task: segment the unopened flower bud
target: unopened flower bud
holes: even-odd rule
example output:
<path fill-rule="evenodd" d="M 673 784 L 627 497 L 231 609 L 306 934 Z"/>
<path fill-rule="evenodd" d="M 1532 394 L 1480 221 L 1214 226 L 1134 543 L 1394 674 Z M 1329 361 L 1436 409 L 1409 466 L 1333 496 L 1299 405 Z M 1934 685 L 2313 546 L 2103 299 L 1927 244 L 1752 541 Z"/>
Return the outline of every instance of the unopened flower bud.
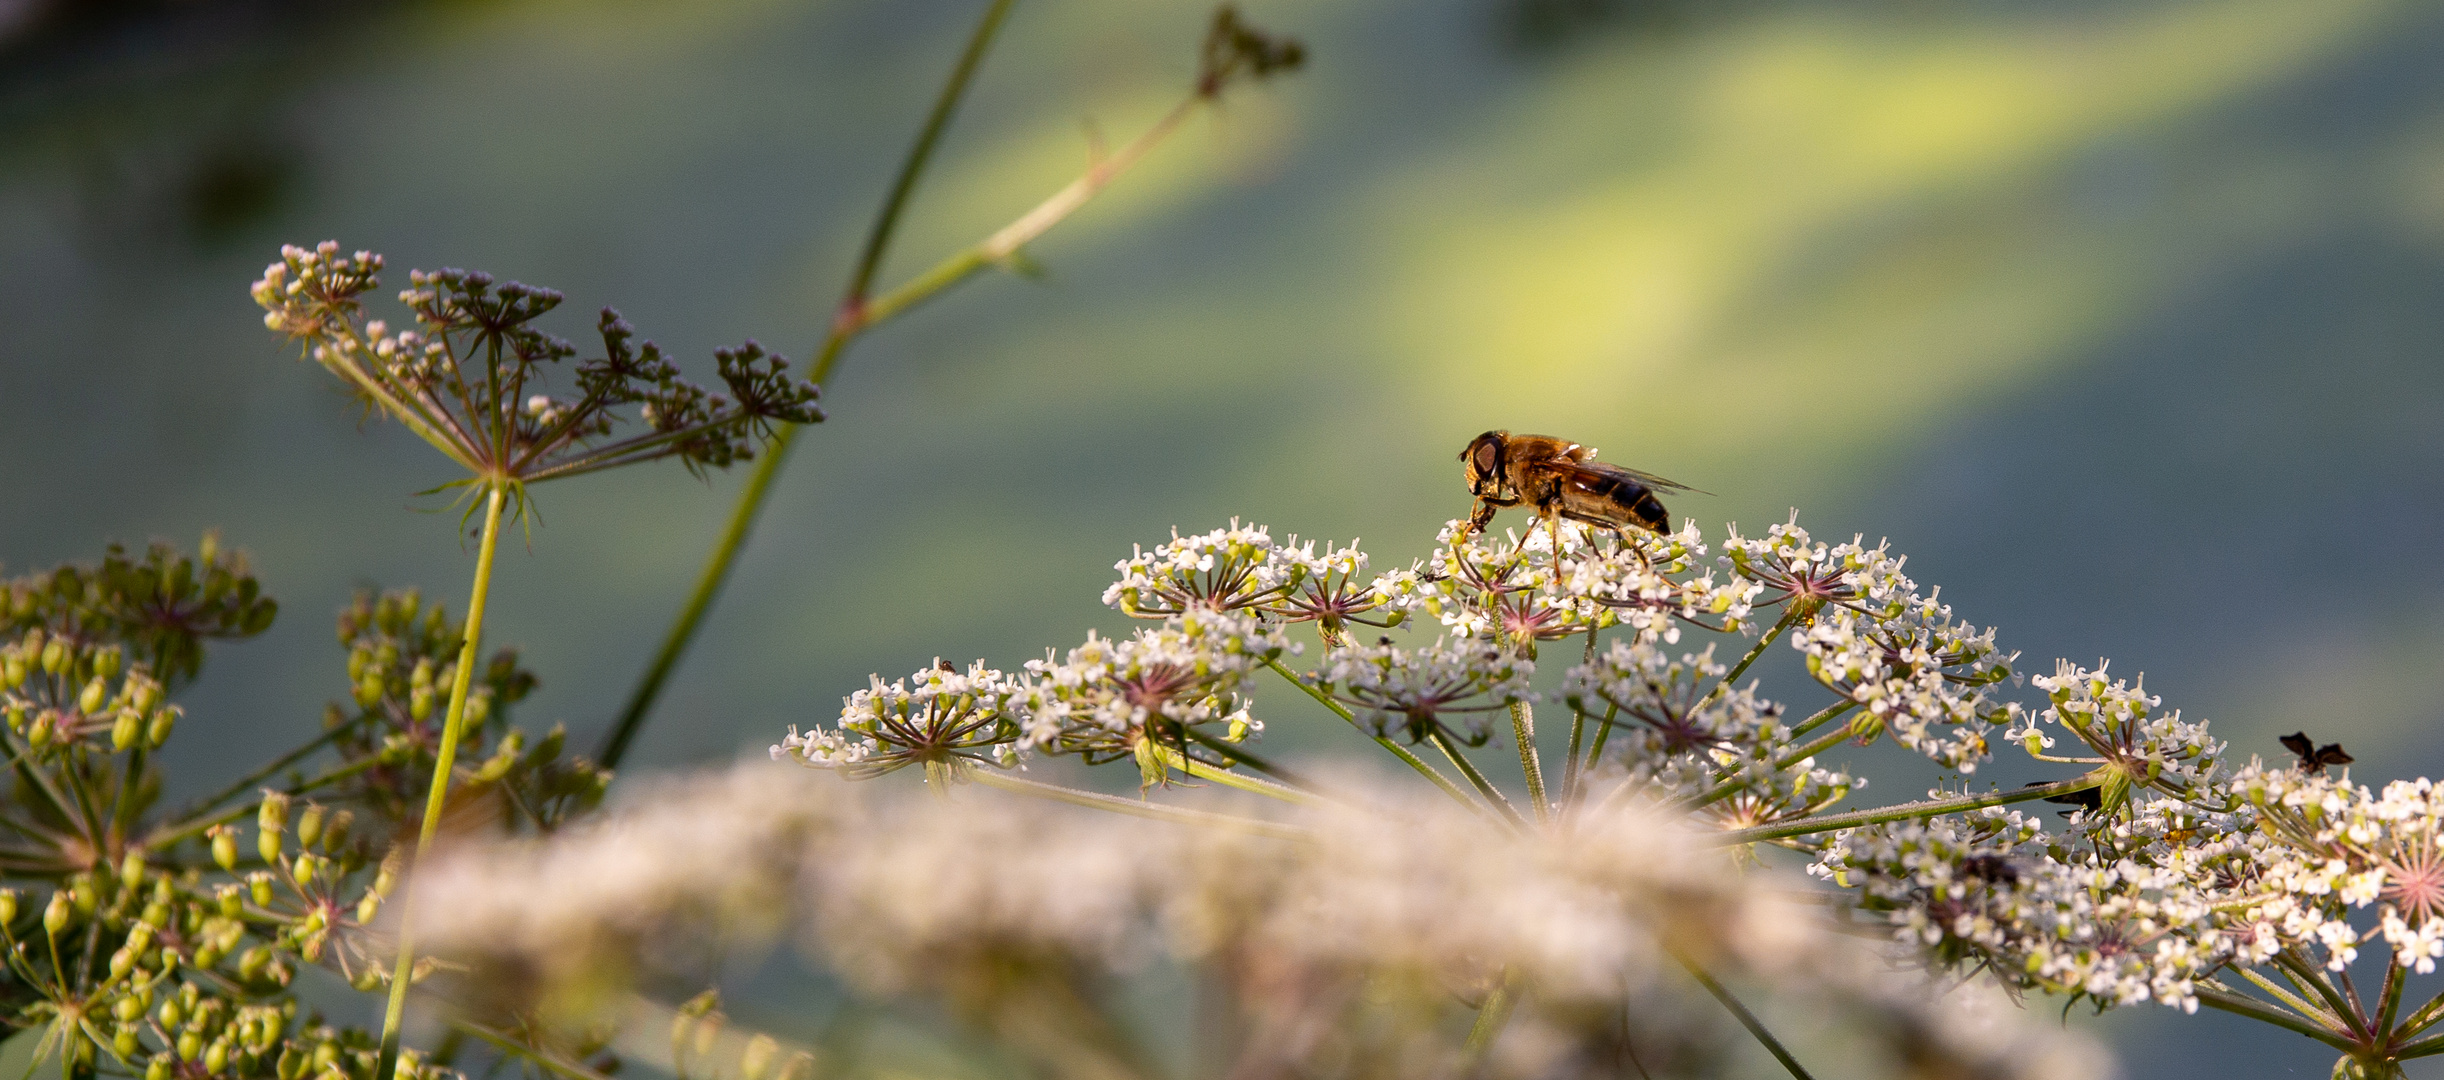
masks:
<path fill-rule="evenodd" d="M 213 1075 L 218 1075 L 227 1068 L 229 1054 L 227 1042 L 216 1039 L 205 1051 L 203 1062 L 207 1073 Z"/>
<path fill-rule="evenodd" d="M 32 747 L 38 750 L 48 746 L 52 740 L 58 720 L 58 713 L 52 709 L 45 709 L 36 715 L 27 733 L 28 740 Z"/>
<path fill-rule="evenodd" d="M 68 927 L 72 914 L 72 907 L 69 893 L 65 889 L 53 893 L 43 916 L 43 926 L 47 933 L 56 934 Z"/>
<path fill-rule="evenodd" d="M 739 1067 L 742 1080 L 768 1080 L 769 1071 L 779 1050 L 777 1042 L 768 1034 L 758 1033 L 749 1040 L 741 1055 Z"/>
<path fill-rule="evenodd" d="M 272 875 L 266 872 L 258 871 L 248 876 L 249 899 L 259 907 L 269 906 L 273 899 L 273 882 Z"/>
<path fill-rule="evenodd" d="M 247 950 L 242 956 L 239 962 L 239 973 L 242 979 L 250 982 L 259 978 L 268 966 L 272 958 L 270 950 L 260 945 Z"/>
<path fill-rule="evenodd" d="M 15 888 L 0 889 L 0 926 L 11 924 L 19 913 L 19 893 Z"/>
<path fill-rule="evenodd" d="M 125 995 L 117 999 L 112 1006 L 113 1017 L 122 1022 L 132 1022 L 142 1015 L 144 1008 L 142 998 L 132 995 Z"/>
<path fill-rule="evenodd" d="M 324 839 L 323 846 L 326 851 L 337 851 L 345 847 L 353 822 L 354 816 L 352 810 L 342 809 L 332 815 L 324 828 Z"/>
<path fill-rule="evenodd" d="M 93 659 L 93 668 L 98 678 L 108 679 L 117 677 L 123 666 L 123 651 L 119 645 L 110 645 L 98 651 Z"/>
<path fill-rule="evenodd" d="M 41 667 L 46 674 L 57 675 L 66 667 L 69 656 L 65 641 L 54 638 L 44 646 L 41 655 Z"/>
<path fill-rule="evenodd" d="M 309 802 L 300 815 L 297 825 L 297 838 L 301 847 L 312 847 L 319 841 L 322 835 L 325 816 L 325 809 L 318 804 Z"/>
<path fill-rule="evenodd" d="M 78 711 L 88 716 L 97 714 L 107 700 L 108 687 L 106 681 L 98 675 L 87 682 L 77 699 Z"/>
<path fill-rule="evenodd" d="M 203 1052 L 203 1042 L 200 1034 L 194 1031 L 184 1031 L 178 1037 L 175 1044 L 177 1056 L 182 1060 L 195 1061 Z"/>
<path fill-rule="evenodd" d="M 234 872 L 238 858 L 236 835 L 237 831 L 234 827 L 225 824 L 214 826 L 209 832 L 211 850 L 214 861 L 225 871 Z"/>
<path fill-rule="evenodd" d="M 122 752 L 134 745 L 143 728 L 141 715 L 132 708 L 122 708 L 116 715 L 111 730 L 111 739 L 113 752 Z"/>
<path fill-rule="evenodd" d="M 123 1061 L 132 1057 L 140 1048 L 138 1033 L 134 1027 L 121 1025 L 117 1030 L 113 1039 L 113 1053 Z"/>
<path fill-rule="evenodd" d="M 120 869 L 120 879 L 123 886 L 132 889 L 136 888 L 142 884 L 147 865 L 145 853 L 140 849 L 131 849 L 123 857 Z"/>
<path fill-rule="evenodd" d="M 150 747 L 157 749 L 165 744 L 171 735 L 176 721 L 181 714 L 180 706 L 170 705 L 156 710 L 152 715 L 147 728 L 146 740 Z"/>

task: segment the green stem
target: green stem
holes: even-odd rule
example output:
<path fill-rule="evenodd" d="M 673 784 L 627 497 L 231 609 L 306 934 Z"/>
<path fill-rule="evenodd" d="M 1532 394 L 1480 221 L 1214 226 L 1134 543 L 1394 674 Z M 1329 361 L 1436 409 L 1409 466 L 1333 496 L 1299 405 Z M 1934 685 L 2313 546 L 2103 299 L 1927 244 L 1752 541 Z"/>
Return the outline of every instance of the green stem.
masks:
<path fill-rule="evenodd" d="M 1149 819 L 1230 830 L 1278 839 L 1311 842 L 1316 838 L 1310 830 L 1300 827 L 1238 816 L 1186 809 L 1041 783 L 983 768 L 975 768 L 964 771 L 964 779 L 1018 794 Z"/>
<path fill-rule="evenodd" d="M 1712 689 L 1704 700 L 1709 702 L 1725 694 L 1737 680 L 1787 628 L 1802 617 L 1802 605 L 1795 602 L 1787 606 L 1779 619 L 1726 674 L 1717 686 Z"/>
<path fill-rule="evenodd" d="M 2376 1026 L 2376 1037 L 2380 1040 L 2391 1040 L 2409 968 L 2388 958 L 2386 980 L 2381 994 L 2380 1017 Z"/>
<path fill-rule="evenodd" d="M 241 804 L 206 817 L 188 819 L 181 823 L 165 825 L 144 840 L 143 845 L 149 850 L 164 850 L 187 839 L 205 832 L 214 826 L 235 821 L 257 811 L 261 802 L 260 798 L 253 802 Z M 372 769 L 380 764 L 379 758 L 368 757 L 287 788 L 284 793 L 293 796 L 306 793 Z"/>
<path fill-rule="evenodd" d="M 1512 703 L 1511 712 L 1515 740 L 1518 744 L 1522 767 L 1535 817 L 1540 824 L 1549 822 L 1551 809 L 1546 795 L 1539 754 L 1535 746 L 1532 709 L 1525 701 Z"/>
<path fill-rule="evenodd" d="M 1518 975 L 1505 969 L 1479 1009 L 1462 1051 L 1465 1064 L 1459 1074 L 1463 1076 L 1477 1075 L 1477 1066 L 1505 1026 L 1513 1013 L 1524 988 Z"/>
<path fill-rule="evenodd" d="M 2330 1014 L 2323 1008 L 2276 984 L 2253 970 L 2243 967 L 2235 967 L 2237 972 L 2259 988 L 2275 998 L 2279 1003 L 2304 1017 L 2326 1020 L 2337 1027 L 2342 1026 L 2340 1017 Z"/>
<path fill-rule="evenodd" d="M 409 866 L 411 873 L 420 866 L 436 834 L 464 726 L 466 707 L 477 658 L 506 489 L 504 482 L 490 480 L 483 531 L 479 543 L 478 558 L 454 680 L 424 812 Z M 396 1075 L 404 1010 L 414 962 L 414 911 L 416 895 L 412 885 L 402 899 L 397 942 L 398 955 L 384 1017 L 380 1055 L 375 1075 L 380 1080 L 392 1080 Z"/>
<path fill-rule="evenodd" d="M 763 506 L 766 494 L 798 434 L 799 425 L 786 425 L 768 442 L 707 561 L 700 570 L 695 586 L 599 753 L 598 760 L 604 769 L 615 769 L 624 756 L 722 588 L 741 548 Z"/>
<path fill-rule="evenodd" d="M 1193 778 L 1205 780 L 1283 801 L 1306 806 L 1326 805 L 1329 801 L 1317 795 L 1276 783 L 1219 769 L 1183 755 L 1173 747 L 1154 742 L 1151 750 L 1164 765 Z"/>
<path fill-rule="evenodd" d="M 2276 965 L 2296 982 L 2313 991 L 2324 1001 L 2330 1011 L 2351 1034 L 2364 1040 L 2369 1034 L 2363 1021 L 2335 987 L 2318 971 L 2290 946 L 2275 956 Z"/>
<path fill-rule="evenodd" d="M 1582 769 L 1581 786 L 1584 786 L 1585 774 L 1592 771 L 1601 758 L 1602 753 L 1608 741 L 1610 732 L 1615 726 L 1615 722 L 1619 709 L 1618 705 L 1608 703 L 1606 714 L 1598 726 L 1594 737 L 1588 749 Z M 1584 792 L 1578 794 L 1583 798 Z"/>
<path fill-rule="evenodd" d="M 1858 702 L 1853 699 L 1844 699 L 1819 711 L 1792 729 L 1792 738 L 1802 737 L 1854 708 L 1858 707 Z"/>
<path fill-rule="evenodd" d="M 1452 743 L 1448 736 L 1437 727 L 1427 738 L 1445 755 L 1480 794 L 1487 805 L 1493 808 L 1513 825 L 1524 828 L 1528 823 L 1516 810 L 1505 796 L 1484 777 Z"/>
<path fill-rule="evenodd" d="M 2208 1007 L 2257 1020 L 2298 1033 L 2345 1051 L 2355 1050 L 2357 1045 L 2325 1029 L 2291 1014 L 2242 995 L 2201 986 L 2193 989 L 2199 1003 Z"/>
<path fill-rule="evenodd" d="M 184 818 L 203 813 L 228 800 L 255 788 L 267 779 L 326 745 L 348 730 L 353 725 L 352 721 L 332 728 L 316 738 L 291 750 L 211 796 L 194 804 L 180 816 Z"/>
<path fill-rule="evenodd" d="M 1225 757 L 1263 773 L 1289 786 L 1311 791 L 1317 787 L 1311 781 L 1288 769 L 1274 764 L 1232 742 L 1189 727 L 1185 732 L 1189 739 Z"/>
<path fill-rule="evenodd" d="M 1377 743 L 1463 805 L 1482 811 L 1483 807 L 1456 784 L 1429 763 L 1389 738 L 1368 733 Z M 1296 676 L 1277 661 L 1269 658 L 1265 664 L 1279 675 L 1354 727 L 1363 731 L 1351 711 Z"/>
<path fill-rule="evenodd" d="M 808 381 L 824 385 L 847 345 L 864 332 L 985 269 L 1009 263 L 1022 245 L 1036 238 L 1079 209 L 1178 127 L 1193 106 L 1206 98 L 1194 94 L 1121 151 L 1090 166 L 1084 175 L 983 241 L 953 255 L 883 296 L 870 299 L 866 295 L 919 174 L 1003 15 L 1008 0 L 998 0 L 979 23 L 959 66 L 954 69 L 876 222 L 850 287 L 808 372 Z M 696 587 L 615 727 L 600 761 L 614 768 L 652 709 L 667 676 L 690 646 L 704 615 L 733 569 L 740 549 L 768 495 L 771 481 L 796 434 L 795 426 L 783 426 L 733 510 L 723 537 L 700 570 Z"/>
<path fill-rule="evenodd" d="M 1711 839 L 1715 843 L 1727 845 L 1759 842 L 1893 821 L 1921 818 L 2047 798 L 2102 786 L 2102 779 L 2091 775 L 2039 786 L 1947 799 L 1922 801 L 1881 808 L 1814 817 L 1722 833 Z"/>
<path fill-rule="evenodd" d="M 1667 945 L 1667 949 L 1681 965 L 1733 1015 L 1796 1080 L 1814 1080 L 1811 1076 L 1760 1020 L 1722 985 L 1685 954 Z"/>

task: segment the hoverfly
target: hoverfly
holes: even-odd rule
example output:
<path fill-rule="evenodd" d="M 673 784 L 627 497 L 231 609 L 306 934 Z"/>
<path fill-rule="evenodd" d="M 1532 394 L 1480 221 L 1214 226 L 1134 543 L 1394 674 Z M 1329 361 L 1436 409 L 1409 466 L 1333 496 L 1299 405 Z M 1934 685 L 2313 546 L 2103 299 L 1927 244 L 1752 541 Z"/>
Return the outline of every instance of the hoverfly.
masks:
<path fill-rule="evenodd" d="M 1631 526 L 1662 534 L 1670 533 L 1669 516 L 1656 493 L 1696 490 L 1644 472 L 1594 460 L 1595 450 L 1567 440 L 1541 435 L 1516 435 L 1497 429 L 1476 437 L 1460 455 L 1470 492 L 1478 501 L 1467 523 L 1468 534 L 1484 529 L 1498 508 L 1529 505 L 1546 521 L 1562 518 L 1611 529 L 1627 544 Z"/>
<path fill-rule="evenodd" d="M 2347 765 L 2356 760 L 2336 742 L 2318 746 L 2303 732 L 2296 732 L 2279 738 L 2281 744 L 2300 758 L 2299 766 L 2303 772 L 2312 774 L 2319 773 L 2328 765 Z"/>

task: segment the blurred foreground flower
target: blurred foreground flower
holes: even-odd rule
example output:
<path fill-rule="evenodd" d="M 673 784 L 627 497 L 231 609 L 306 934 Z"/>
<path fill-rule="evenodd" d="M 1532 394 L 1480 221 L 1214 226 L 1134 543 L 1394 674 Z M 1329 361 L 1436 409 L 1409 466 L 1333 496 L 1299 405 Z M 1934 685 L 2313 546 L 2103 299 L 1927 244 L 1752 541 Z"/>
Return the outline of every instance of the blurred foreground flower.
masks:
<path fill-rule="evenodd" d="M 1106 992 L 1111 984 L 1162 962 L 1189 966 L 1224 994 L 1205 1005 L 1232 1035 L 1215 1066 L 1232 1075 L 1724 1075 L 1726 1038 L 1684 964 L 1774 991 L 1776 1003 L 1838 1025 L 1874 1075 L 2099 1078 L 2109 1067 L 2088 1043 L 1968 994 L 1892 974 L 1879 950 L 1795 916 L 1787 882 L 1771 872 L 1737 872 L 1694 833 L 1630 810 L 1587 817 L 1569 836 L 1507 832 L 1451 803 L 1376 794 L 1369 811 L 1307 807 L 1267 837 L 1089 813 L 962 788 L 955 799 L 927 799 L 756 766 L 668 783 L 623 811 L 550 840 L 466 846 L 435 862 L 414 885 L 451 903 L 425 906 L 417 930 L 439 953 L 466 964 L 492 1004 L 576 1023 L 644 976 L 700 970 L 700 951 L 670 952 L 671 943 L 754 940 L 794 928 L 815 958 L 863 994 L 935 999 L 1011 1050 L 1060 1075 L 1121 1078 L 1160 1075 Z M 1511 986 L 1511 1022 L 1488 1046 L 1468 1037 L 1467 1012 Z"/>

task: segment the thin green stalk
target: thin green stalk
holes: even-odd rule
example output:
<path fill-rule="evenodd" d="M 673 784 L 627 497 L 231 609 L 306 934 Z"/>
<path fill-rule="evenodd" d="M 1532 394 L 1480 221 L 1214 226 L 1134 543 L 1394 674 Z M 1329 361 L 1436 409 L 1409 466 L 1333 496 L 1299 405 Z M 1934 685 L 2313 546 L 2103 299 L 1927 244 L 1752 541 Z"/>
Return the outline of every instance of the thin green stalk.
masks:
<path fill-rule="evenodd" d="M 1018 794 L 1160 821 L 1225 829 L 1278 839 L 1307 842 L 1316 839 L 1311 831 L 1301 827 L 1256 819 L 1169 806 L 1074 789 L 1025 779 L 984 768 L 973 768 L 963 774 L 965 779 Z"/>
<path fill-rule="evenodd" d="M 2357 1045 L 2332 1032 L 2289 1013 L 2241 995 L 2202 986 L 2194 990 L 2199 1003 L 2208 1007 L 2257 1020 L 2298 1033 L 2345 1051 L 2355 1050 Z"/>
<path fill-rule="evenodd" d="M 1368 733 L 1378 744 L 1425 777 L 1451 797 L 1463 805 L 1482 811 L 1482 805 L 1430 764 L 1389 738 Z M 1266 665 L 1289 682 L 1347 722 L 1363 731 L 1352 712 L 1314 687 L 1299 679 L 1276 660 L 1268 659 Z"/>
<path fill-rule="evenodd" d="M 110 820 L 110 832 L 123 837 L 133 823 L 137 810 L 136 790 L 143 773 L 146 750 L 140 737 L 124 762 L 120 786 L 115 798 Z"/>
<path fill-rule="evenodd" d="M 1486 779 L 1451 742 L 1447 735 L 1437 728 L 1427 737 L 1454 765 L 1480 794 L 1487 805 L 1491 806 L 1513 825 L 1524 828 L 1528 823 L 1503 794 Z"/>
<path fill-rule="evenodd" d="M 2391 1039 L 2409 968 L 2399 963 L 2387 962 L 2386 967 L 2386 980 L 2381 994 L 2380 1017 L 2375 1027 L 2380 1038 Z"/>
<path fill-rule="evenodd" d="M 211 796 L 192 805 L 179 816 L 183 818 L 203 813 L 228 800 L 255 788 L 267 779 L 326 745 L 348 730 L 353 725 L 344 723 L 326 731 L 321 735 L 291 750 Z"/>
<path fill-rule="evenodd" d="M 2440 1018 L 2444 1018 L 2444 994 L 2440 994 L 2416 1010 L 2407 1018 L 2403 1020 L 2395 1032 L 2397 1037 L 2404 1037 L 2414 1035 L 2435 1023 Z"/>
<path fill-rule="evenodd" d="M 2341 1020 L 2323 1008 L 2278 985 L 2249 968 L 2236 966 L 2235 970 L 2250 982 L 2277 999 L 2280 1004 L 2311 1020 L 2322 1019 L 2340 1027 Z"/>
<path fill-rule="evenodd" d="M 1858 702 L 1853 699 L 1845 699 L 1819 711 L 1791 730 L 1794 738 L 1802 737 L 1858 706 Z"/>
<path fill-rule="evenodd" d="M 1779 619 L 1725 675 L 1721 681 L 1710 691 L 1704 700 L 1710 701 L 1725 694 L 1736 681 L 1788 627 L 1802 617 L 1802 605 L 1794 602 L 1787 606 Z"/>
<path fill-rule="evenodd" d="M 1574 700 L 1571 705 L 1572 721 L 1566 756 L 1560 801 L 1565 808 L 1573 802 L 1581 767 L 1580 755 L 1586 718 L 1584 709 Z M 1591 664 L 1594 655 L 1597 629 L 1591 625 L 1582 663 Z"/>
<path fill-rule="evenodd" d="M 1585 771 L 1591 771 L 1600 760 L 1611 730 L 1615 727 L 1615 722 L 1619 709 L 1618 704 L 1608 704 L 1606 714 L 1598 726 L 1595 735 L 1587 752 L 1581 778 L 1583 786 Z"/>
<path fill-rule="evenodd" d="M 1289 786 L 1312 792 L 1317 786 L 1296 772 L 1272 763 L 1234 743 L 1189 727 L 1185 732 L 1189 739 L 1225 757 L 1263 773 Z"/>
<path fill-rule="evenodd" d="M 1541 824 L 1549 821 L 1551 810 L 1546 796 L 1539 754 L 1535 746 L 1532 709 L 1528 703 L 1522 701 L 1512 703 L 1511 712 L 1515 740 L 1518 744 L 1521 762 L 1535 819 Z"/>
<path fill-rule="evenodd" d="M 1185 756 L 1172 747 L 1154 741 L 1151 745 L 1153 753 L 1165 766 L 1189 776 L 1290 803 L 1309 806 L 1326 805 L 1329 801 L 1318 795 L 1276 783 L 1219 769 Z"/>
<path fill-rule="evenodd" d="M 526 1060 L 543 1070 L 567 1080 L 609 1080 L 608 1075 L 567 1060 L 557 1055 L 525 1045 L 505 1033 L 465 1020 L 453 1020 L 452 1034 L 470 1034 L 505 1054 Z"/>
<path fill-rule="evenodd" d="M 1023 247 L 1082 207 L 1173 132 L 1205 96 L 1194 93 L 1141 136 L 1111 156 L 1095 162 L 1076 180 L 982 241 L 952 255 L 897 288 L 871 300 L 865 295 L 905 203 L 897 185 L 877 221 L 858 272 L 808 373 L 808 380 L 822 386 L 848 344 L 860 334 L 986 269 L 1009 264 Z M 777 433 L 754 479 L 740 494 L 723 537 L 700 570 L 697 585 L 607 741 L 601 763 L 614 768 L 651 711 L 665 680 L 692 642 L 704 616 L 735 565 L 737 554 L 767 498 L 771 481 L 797 432 L 792 425 Z M 997 2 L 978 26 L 968 51 L 938 100 L 936 115 L 947 125 L 948 112 L 942 102 L 956 102 L 973 70 L 967 57 L 979 57 L 998 25 L 1005 2 Z M 930 121 L 902 171 L 902 182 L 911 187 L 943 129 Z"/>
<path fill-rule="evenodd" d="M 1667 945 L 1667 949 L 1681 965 L 1733 1015 L 1796 1080 L 1814 1080 L 1811 1076 L 1761 1021 L 1722 985 L 1685 954 Z"/>
<path fill-rule="evenodd" d="M 188 819 L 180 823 L 166 824 L 145 838 L 142 845 L 151 850 L 162 850 L 207 831 L 212 827 L 238 820 L 258 810 L 261 799 L 231 807 L 206 817 Z M 284 793 L 292 796 L 302 794 L 369 770 L 381 764 L 379 758 L 369 757 L 284 789 Z"/>
<path fill-rule="evenodd" d="M 808 380 L 822 386 L 850 340 L 877 320 L 867 312 L 867 298 L 898 224 L 934 151 L 1014 1 L 994 0 L 980 18 L 896 175 L 891 188 L 870 229 L 833 322 L 810 367 Z M 732 510 L 722 535 L 699 573 L 695 586 L 597 757 L 604 768 L 617 768 L 735 565 L 736 557 L 760 512 L 771 485 L 798 434 L 798 425 L 783 425 L 767 447 Z"/>
<path fill-rule="evenodd" d="M 2042 799 L 2099 787 L 2103 779 L 2091 775 L 2032 787 L 1938 800 L 1926 800 L 1881 808 L 1807 818 L 1718 834 L 1711 841 L 1722 845 L 1745 844 L 1900 820 L 1914 819 Z"/>
<path fill-rule="evenodd" d="M 490 481 L 484 523 L 459 656 L 424 813 L 409 866 L 411 871 L 420 868 L 438 827 L 464 725 L 466 707 L 477 658 L 506 489 L 504 481 Z M 402 898 L 397 945 L 398 955 L 384 1017 L 380 1056 L 375 1075 L 382 1080 L 396 1077 L 403 1015 L 414 962 L 414 910 L 416 895 L 412 885 Z"/>
<path fill-rule="evenodd" d="M 1477 1063 L 1481 1061 L 1514 1012 L 1524 988 L 1521 977 L 1505 968 L 1480 1008 L 1462 1050 L 1466 1064 L 1461 1071 L 1462 1076 L 1475 1075 Z"/>
<path fill-rule="evenodd" d="M 2275 956 L 2276 965 L 2296 982 L 2313 991 L 2324 1000 L 2332 1014 L 2355 1036 L 2362 1039 L 2368 1038 L 2370 1034 L 2363 1020 L 2333 985 L 2291 947 L 2287 947 Z"/>

